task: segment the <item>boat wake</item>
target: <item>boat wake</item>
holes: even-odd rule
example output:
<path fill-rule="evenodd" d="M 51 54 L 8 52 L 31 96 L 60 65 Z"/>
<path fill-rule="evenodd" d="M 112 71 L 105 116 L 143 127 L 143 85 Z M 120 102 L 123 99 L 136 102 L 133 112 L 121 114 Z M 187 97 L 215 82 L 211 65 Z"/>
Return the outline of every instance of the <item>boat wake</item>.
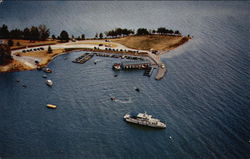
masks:
<path fill-rule="evenodd" d="M 130 96 L 129 98 L 124 100 L 118 99 L 117 98 L 113 100 L 116 102 L 125 104 L 128 103 L 132 103 L 133 102 Z"/>

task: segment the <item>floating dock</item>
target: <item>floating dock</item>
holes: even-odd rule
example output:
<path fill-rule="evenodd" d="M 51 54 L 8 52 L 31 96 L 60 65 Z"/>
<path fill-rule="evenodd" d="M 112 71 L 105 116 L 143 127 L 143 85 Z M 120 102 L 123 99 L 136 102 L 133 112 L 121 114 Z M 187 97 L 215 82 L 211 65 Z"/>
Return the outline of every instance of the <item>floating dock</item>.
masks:
<path fill-rule="evenodd" d="M 145 76 L 146 76 L 150 77 L 152 74 L 155 68 L 154 68 L 150 66 L 145 70 L 144 75 Z"/>
<path fill-rule="evenodd" d="M 118 54 L 104 53 L 93 53 L 97 56 L 105 57 L 116 58 L 128 59 L 135 60 L 144 60 L 144 58 L 136 56 L 126 55 Z"/>
<path fill-rule="evenodd" d="M 142 61 L 125 61 L 121 63 L 121 68 L 126 70 L 127 69 L 145 69 L 149 67 L 150 65 L 151 67 L 151 62 L 149 60 L 146 60 Z"/>
<path fill-rule="evenodd" d="M 157 74 L 155 78 L 157 80 L 161 80 L 165 75 L 167 71 L 167 69 L 165 65 L 164 64 L 158 67 L 158 69 Z M 165 67 L 162 67 L 163 66 Z"/>
<path fill-rule="evenodd" d="M 94 55 L 93 53 L 86 53 L 84 54 L 72 61 L 72 62 L 77 63 L 83 64 L 84 63 L 91 59 Z"/>

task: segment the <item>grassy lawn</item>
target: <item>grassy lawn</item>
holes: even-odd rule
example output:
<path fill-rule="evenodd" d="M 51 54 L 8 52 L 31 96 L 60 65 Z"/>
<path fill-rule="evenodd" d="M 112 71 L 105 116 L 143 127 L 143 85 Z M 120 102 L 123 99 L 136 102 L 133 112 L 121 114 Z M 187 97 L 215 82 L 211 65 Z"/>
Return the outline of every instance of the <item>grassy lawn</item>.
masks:
<path fill-rule="evenodd" d="M 146 35 L 142 36 L 130 36 L 114 39 L 109 39 L 113 42 L 116 42 L 126 46 L 130 48 L 136 49 L 147 50 L 153 49 L 154 50 L 170 50 L 175 48 L 183 44 L 189 40 L 189 38 L 180 36 L 176 36 L 158 35 Z"/>

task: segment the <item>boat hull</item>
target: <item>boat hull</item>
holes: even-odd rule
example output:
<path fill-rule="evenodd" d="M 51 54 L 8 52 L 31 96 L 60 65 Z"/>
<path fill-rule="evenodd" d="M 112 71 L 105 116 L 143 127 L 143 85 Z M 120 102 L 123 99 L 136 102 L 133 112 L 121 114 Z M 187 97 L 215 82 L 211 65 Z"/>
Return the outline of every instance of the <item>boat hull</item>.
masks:
<path fill-rule="evenodd" d="M 166 125 L 165 124 L 160 122 L 160 124 L 154 124 L 150 123 L 147 121 L 139 120 L 131 118 L 124 118 L 125 121 L 130 123 L 140 125 L 154 128 L 165 129 L 166 127 Z"/>

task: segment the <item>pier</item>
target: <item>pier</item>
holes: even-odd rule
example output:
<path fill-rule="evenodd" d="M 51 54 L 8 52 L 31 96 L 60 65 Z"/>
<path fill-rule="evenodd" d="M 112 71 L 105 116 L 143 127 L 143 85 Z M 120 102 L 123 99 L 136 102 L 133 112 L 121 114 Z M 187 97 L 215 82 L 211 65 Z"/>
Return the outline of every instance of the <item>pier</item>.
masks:
<path fill-rule="evenodd" d="M 117 54 L 103 53 L 93 53 L 97 56 L 105 57 L 116 58 L 126 59 L 137 60 L 144 60 L 144 58 L 136 56 L 128 55 Z"/>
<path fill-rule="evenodd" d="M 141 69 L 145 70 L 144 75 L 150 77 L 155 69 L 157 68 L 157 71 L 155 79 L 157 80 L 161 80 L 165 75 L 167 71 L 167 69 L 165 65 L 160 59 L 160 57 L 148 52 L 148 54 L 149 60 L 148 58 L 135 56 L 120 54 L 114 54 L 97 52 L 93 53 L 86 53 L 82 55 L 71 62 L 83 64 L 84 63 L 91 59 L 94 55 L 97 56 L 114 58 L 129 59 L 129 61 L 122 61 L 122 62 L 117 64 L 117 63 L 113 65 L 113 68 L 116 70 L 122 70 L 120 69 L 127 70 L 137 69 L 141 70 Z"/>
<path fill-rule="evenodd" d="M 149 67 L 145 69 L 144 76 L 146 76 L 150 77 L 152 74 L 155 68 L 150 66 Z"/>
<path fill-rule="evenodd" d="M 93 53 L 86 53 L 84 54 L 72 61 L 72 62 L 77 63 L 83 64 L 84 63 L 91 59 L 94 55 Z"/>
<path fill-rule="evenodd" d="M 150 52 L 148 52 L 148 54 L 151 59 L 154 63 L 154 64 L 158 66 L 158 70 L 155 78 L 157 80 L 161 80 L 165 75 L 167 71 L 167 69 L 164 63 L 160 60 L 160 56 L 158 56 Z"/>
<path fill-rule="evenodd" d="M 161 80 L 165 75 L 167 71 L 167 69 L 163 63 L 158 69 L 157 74 L 155 78 L 157 80 Z"/>
<path fill-rule="evenodd" d="M 150 65 L 151 67 L 151 62 L 148 60 L 144 60 L 146 61 L 125 61 L 121 63 L 121 68 L 126 70 L 127 69 L 145 69 L 149 67 Z"/>

